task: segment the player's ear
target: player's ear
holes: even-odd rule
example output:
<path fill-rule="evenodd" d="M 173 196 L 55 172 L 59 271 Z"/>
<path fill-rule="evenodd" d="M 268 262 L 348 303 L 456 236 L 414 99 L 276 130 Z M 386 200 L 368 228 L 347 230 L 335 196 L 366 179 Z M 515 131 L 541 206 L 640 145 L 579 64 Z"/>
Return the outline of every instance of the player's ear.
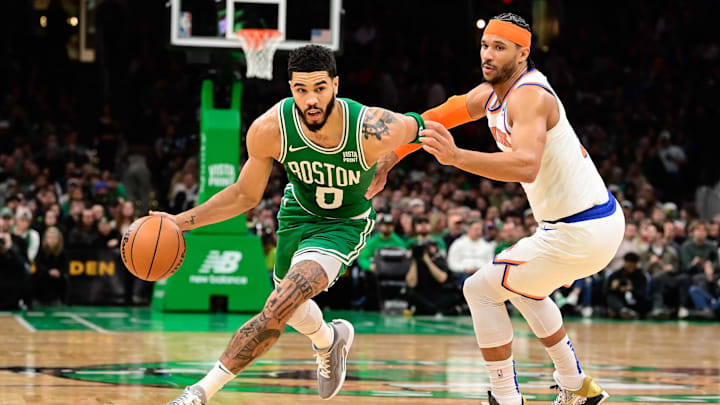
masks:
<path fill-rule="evenodd" d="M 520 56 L 519 60 L 520 64 L 525 64 L 529 56 L 530 50 L 530 48 L 528 47 L 521 47 L 520 50 Z"/>
<path fill-rule="evenodd" d="M 334 92 L 335 96 L 337 96 L 339 87 L 339 76 L 337 76 L 333 78 L 333 82 Z"/>

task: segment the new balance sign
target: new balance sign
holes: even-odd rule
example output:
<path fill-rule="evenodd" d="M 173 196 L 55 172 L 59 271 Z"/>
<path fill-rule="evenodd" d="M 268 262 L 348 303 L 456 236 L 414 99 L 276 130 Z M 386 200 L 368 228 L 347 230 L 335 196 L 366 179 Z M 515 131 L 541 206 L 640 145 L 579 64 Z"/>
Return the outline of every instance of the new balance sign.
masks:
<path fill-rule="evenodd" d="M 199 275 L 191 275 L 189 280 L 191 284 L 227 284 L 246 285 L 249 279 L 245 276 L 231 276 L 230 274 L 237 272 L 239 268 L 239 264 L 242 259 L 242 252 L 238 251 L 228 251 L 210 250 L 203 263 L 198 271 Z"/>

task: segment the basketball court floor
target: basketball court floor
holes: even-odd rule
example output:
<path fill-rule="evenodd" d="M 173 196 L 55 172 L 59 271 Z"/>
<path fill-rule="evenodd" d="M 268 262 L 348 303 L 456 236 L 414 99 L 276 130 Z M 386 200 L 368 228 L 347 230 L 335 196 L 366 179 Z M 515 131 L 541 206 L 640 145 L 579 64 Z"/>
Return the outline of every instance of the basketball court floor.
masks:
<path fill-rule="evenodd" d="M 36 404 L 163 404 L 174 398 L 185 386 L 198 380 L 219 356 L 233 333 L 250 316 L 239 314 L 182 314 L 154 312 L 148 309 L 73 307 L 35 310 L 0 314 L 0 405 Z M 348 379 L 339 395 L 329 403 L 339 404 L 486 404 L 487 378 L 480 352 L 476 346 L 469 317 L 447 318 L 387 316 L 371 313 L 329 313 L 327 318 L 344 317 L 354 324 L 357 332 L 348 367 Z M 585 370 L 598 379 L 611 395 L 610 404 L 685 404 L 720 403 L 720 351 L 718 347 L 719 325 L 715 323 L 587 321 L 577 320 L 566 324 Z M 283 335 L 276 346 L 213 398 L 211 405 L 272 404 L 324 404 L 315 394 L 314 363 L 308 340 L 294 332 Z M 524 323 L 517 319 L 514 346 L 520 386 L 531 404 L 550 404 L 554 398 L 551 389 L 551 366 L 545 352 Z"/>

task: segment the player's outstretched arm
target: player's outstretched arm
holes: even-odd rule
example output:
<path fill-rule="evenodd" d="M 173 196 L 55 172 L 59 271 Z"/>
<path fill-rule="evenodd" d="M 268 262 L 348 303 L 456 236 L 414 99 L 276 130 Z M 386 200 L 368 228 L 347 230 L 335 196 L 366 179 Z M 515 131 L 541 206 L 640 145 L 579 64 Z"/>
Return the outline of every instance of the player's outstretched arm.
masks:
<path fill-rule="evenodd" d="M 151 211 L 149 215 L 158 215 L 167 217 L 175 221 L 182 231 L 223 221 L 241 214 L 254 207 L 261 201 L 271 173 L 273 162 L 273 157 L 277 154 L 275 149 L 279 149 L 279 130 L 277 123 L 276 115 L 266 113 L 255 121 L 248 131 L 246 142 L 249 158 L 242 168 L 236 182 L 217 193 L 204 203 L 177 215 Z"/>
<path fill-rule="evenodd" d="M 463 95 L 450 97 L 446 102 L 423 113 L 422 118 L 428 121 L 435 121 L 441 123 L 445 128 L 450 129 L 481 118 L 485 116 L 485 107 L 492 93 L 492 87 L 487 83 L 482 83 Z M 407 143 L 399 146 L 389 153 L 379 158 L 375 176 L 365 196 L 368 200 L 384 189 L 389 171 L 401 160 L 406 156 L 420 149 L 423 145 L 416 143 Z"/>
<path fill-rule="evenodd" d="M 512 151 L 496 153 L 484 153 L 458 148 L 449 132 L 439 123 L 428 121 L 426 130 L 421 132 L 421 141 L 425 150 L 435 156 L 440 163 L 455 166 L 468 172 L 494 180 L 532 183 L 539 172 L 545 145 L 549 118 L 557 108 L 554 99 L 548 92 L 538 88 L 525 87 L 517 90 L 509 101 L 508 108 L 509 119 L 513 124 Z"/>

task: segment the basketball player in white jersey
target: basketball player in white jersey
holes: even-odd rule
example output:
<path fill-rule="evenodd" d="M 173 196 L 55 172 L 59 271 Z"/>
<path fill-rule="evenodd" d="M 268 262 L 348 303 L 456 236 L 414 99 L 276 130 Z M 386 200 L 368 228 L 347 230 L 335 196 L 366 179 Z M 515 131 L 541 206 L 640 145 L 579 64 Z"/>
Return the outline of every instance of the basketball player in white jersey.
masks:
<path fill-rule="evenodd" d="M 508 13 L 492 18 L 483 34 L 481 55 L 483 75 L 486 81 L 465 95 L 453 97 L 443 104 L 423 114 L 428 128 L 421 133 L 422 148 L 436 157 L 440 163 L 455 166 L 468 172 L 499 181 L 520 182 L 525 191 L 534 215 L 539 224 L 536 233 L 502 252 L 465 282 L 464 293 L 471 311 L 477 340 L 489 369 L 491 383 L 490 404 L 517 405 L 526 403 L 518 388 L 512 353 L 513 330 L 504 303 L 508 299 L 520 311 L 543 344 L 556 367 L 554 375 L 559 393 L 554 405 L 600 404 L 610 396 L 593 380 L 583 372 L 563 325 L 560 310 L 548 296 L 557 288 L 590 275 L 604 268 L 613 257 L 623 237 L 624 217 L 568 121 L 563 105 L 543 74 L 535 69 L 530 58 L 531 30 L 521 17 Z M 457 148 L 448 129 L 487 116 L 489 126 L 501 152 L 485 153 Z M 377 170 L 386 170 L 413 147 L 398 149 Z M 367 196 L 375 195 L 385 182 L 381 172 Z"/>

